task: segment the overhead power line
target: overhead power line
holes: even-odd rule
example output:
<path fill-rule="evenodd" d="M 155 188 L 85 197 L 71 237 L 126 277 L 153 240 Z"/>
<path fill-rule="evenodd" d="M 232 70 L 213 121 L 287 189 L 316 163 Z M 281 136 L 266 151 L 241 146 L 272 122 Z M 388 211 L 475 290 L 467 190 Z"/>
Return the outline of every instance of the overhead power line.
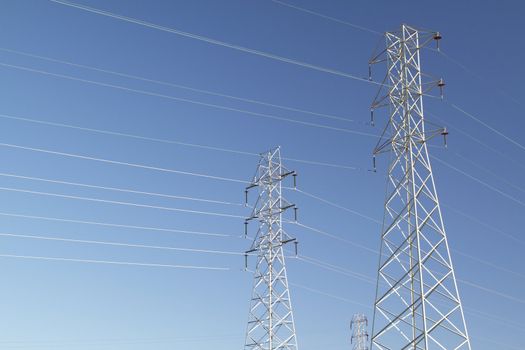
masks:
<path fill-rule="evenodd" d="M 517 237 L 498 228 L 493 226 L 490 224 L 468 214 L 449 205 L 445 204 L 442 206 L 446 207 L 453 212 L 474 222 L 488 229 L 505 237 L 523 245 L 525 245 L 525 241 L 524 241 Z"/>
<path fill-rule="evenodd" d="M 346 122 L 350 122 L 363 123 L 349 118 L 326 113 L 321 113 L 294 107 L 286 106 L 262 101 L 250 98 L 241 97 L 215 91 L 212 91 L 174 83 L 144 77 L 96 67 L 88 65 L 76 63 L 59 59 L 6 48 L 0 47 L 0 51 L 2 51 L 10 53 L 52 62 L 103 73 L 130 79 L 166 86 L 204 94 L 214 96 L 220 97 L 262 106 L 275 108 L 293 112 L 296 112 L 322 118 Z"/>
<path fill-rule="evenodd" d="M 332 293 L 325 292 L 314 288 L 291 282 L 288 284 L 297 288 L 303 289 L 313 293 L 317 294 L 330 298 L 357 305 L 362 307 L 369 308 L 370 310 L 370 306 L 356 301 L 348 298 L 332 294 Z"/>
<path fill-rule="evenodd" d="M 372 217 L 354 210 L 336 203 L 305 191 L 295 188 L 296 191 L 306 196 L 317 200 L 334 207 L 351 213 L 355 215 L 359 216 L 367 220 L 380 224 L 382 223 L 381 221 L 376 219 Z"/>
<path fill-rule="evenodd" d="M 137 244 L 117 242 L 99 241 L 79 239 L 73 239 L 61 237 L 55 237 L 36 235 L 19 234 L 0 232 L 0 236 L 27 239 L 52 241 L 72 243 L 88 244 L 95 245 L 102 245 L 118 247 L 138 248 L 142 248 L 160 250 L 176 251 L 198 253 L 214 254 L 225 255 L 245 255 L 245 253 L 218 250 L 204 249 L 187 248 L 167 246 Z"/>
<path fill-rule="evenodd" d="M 210 179 L 245 184 L 249 184 L 249 182 L 242 180 L 231 178 L 211 175 L 165 168 L 133 163 L 111 160 L 107 159 L 69 153 L 49 150 L 45 149 L 29 147 L 19 145 L 4 143 L 0 143 L 0 147 L 5 147 L 48 154 L 73 158 L 93 161 L 110 164 L 125 166 L 156 171 L 199 177 Z"/>
<path fill-rule="evenodd" d="M 382 35 L 384 33 L 359 25 L 343 20 L 330 16 L 295 5 L 290 4 L 282 1 L 276 0 L 272 0 L 272 2 L 306 13 L 319 17 L 335 22 L 349 26 L 359 30 L 367 32 L 378 35 Z"/>
<path fill-rule="evenodd" d="M 474 77 L 483 83 L 488 85 L 488 79 L 474 72 L 465 65 L 458 60 L 452 57 L 441 48 L 438 52 L 446 59 L 459 67 L 467 73 Z M 492 84 L 492 88 L 500 92 L 500 94 L 506 97 L 513 102 L 520 106 L 524 105 L 517 99 L 505 90 L 499 85 Z"/>
<path fill-rule="evenodd" d="M 167 268 L 186 269 L 205 270 L 222 271 L 232 270 L 227 267 L 197 266 L 191 265 L 174 265 L 166 264 L 144 263 L 135 262 L 115 261 L 85 259 L 57 257 L 31 256 L 23 255 L 1 254 L 0 253 L 0 257 L 8 258 L 25 259 L 36 260 L 59 261 L 77 262 L 84 263 L 99 264 L 122 265 L 130 266 L 153 267 L 162 267 Z"/>
<path fill-rule="evenodd" d="M 101 203 L 135 207 L 144 208 L 155 209 L 169 211 L 188 213 L 202 215 L 216 216 L 220 217 L 235 218 L 244 219 L 246 216 L 214 212 L 194 210 L 178 208 L 160 206 L 148 205 L 144 204 L 120 201 L 109 200 L 96 198 L 67 195 L 55 193 L 36 191 L 15 188 L 7 187 L 0 187 L 0 190 L 14 192 L 46 196 L 87 201 Z"/>
<path fill-rule="evenodd" d="M 24 71 L 28 72 L 41 74 L 54 77 L 96 85 L 144 95 L 162 98 L 216 109 L 244 114 L 251 116 L 293 123 L 305 126 L 359 135 L 371 137 L 377 137 L 377 135 L 370 133 L 316 123 L 288 118 L 265 113 L 262 113 L 236 108 L 184 98 L 167 95 L 144 90 L 136 89 L 123 86 L 85 79 L 63 74 L 53 73 L 48 71 L 31 68 L 18 65 L 14 65 L 0 62 L 0 66 Z"/>
<path fill-rule="evenodd" d="M 226 47 L 257 55 L 262 56 L 280 61 L 297 65 L 327 73 L 333 74 L 344 77 L 378 85 L 383 85 L 382 83 L 359 77 L 346 73 L 318 66 L 298 61 L 275 55 L 224 42 L 209 38 L 178 30 L 161 26 L 151 23 L 105 11 L 71 2 L 59 0 L 49 0 L 49 1 L 75 8 L 85 11 L 117 19 L 168 32 L 209 43 Z M 451 106 L 490 130 L 522 149 L 525 150 L 525 146 L 507 136 L 471 114 L 465 111 L 453 103 L 449 103 Z"/>
<path fill-rule="evenodd" d="M 214 204 L 220 204 L 238 206 L 246 206 L 243 204 L 217 200 L 193 197 L 185 196 L 180 196 L 168 194 L 149 192 L 127 189 L 113 187 L 103 186 L 74 182 L 52 179 L 39 178 L 39 177 L 24 176 L 15 174 L 1 173 L 0 171 L 0 176 L 20 179 L 44 182 L 58 184 L 69 185 L 73 186 L 114 191 L 128 193 L 146 195 L 174 199 L 202 202 Z"/>
<path fill-rule="evenodd" d="M 158 138 L 103 129 L 98 129 L 69 124 L 53 122 L 42 120 L 23 117 L 4 114 L 0 114 L 0 118 L 20 121 L 56 127 L 65 128 L 112 136 L 116 136 L 160 143 L 184 146 L 197 148 L 234 154 L 259 157 L 258 153 L 221 147 L 216 146 L 199 144 L 186 142 L 175 140 Z M 283 158 L 284 159 L 290 161 L 307 164 L 330 167 L 351 170 L 359 170 L 359 168 L 354 166 L 309 160 L 293 158 Z"/>
<path fill-rule="evenodd" d="M 220 46 L 263 57 L 286 63 L 287 63 L 322 72 L 346 78 L 348 78 L 364 82 L 371 84 L 380 85 L 379 83 L 344 72 L 307 63 L 273 54 L 237 45 L 191 33 L 159 25 L 133 18 L 124 16 L 71 2 L 59 0 L 50 0 L 51 2 L 79 9 L 85 11 L 108 17 L 131 23 L 174 34 L 211 44 Z"/>
<path fill-rule="evenodd" d="M 478 178 L 460 169 L 441 159 L 435 156 L 429 156 L 433 159 L 453 170 L 461 174 L 477 183 L 506 198 L 522 206 L 525 206 L 525 202 L 524 202 L 509 194 L 497 188 Z"/>
<path fill-rule="evenodd" d="M 504 158 L 510 162 L 523 169 L 525 169 L 525 165 L 520 162 L 514 158 L 509 156 L 507 153 L 499 150 L 490 145 L 479 138 L 472 135 L 461 128 L 458 127 L 432 113 L 428 113 L 434 118 L 441 122 L 444 126 L 445 124 L 450 131 L 454 130 L 460 133 L 478 144 L 495 153 L 500 157 Z"/>
<path fill-rule="evenodd" d="M 455 104 L 453 103 L 449 103 L 450 106 L 476 122 L 503 138 L 509 142 L 523 150 L 525 150 L 525 146 L 512 138 L 506 135 L 502 132 L 496 129 L 480 119 L 472 114 L 459 107 Z"/>
<path fill-rule="evenodd" d="M 215 237 L 235 237 L 237 236 L 220 233 L 186 230 L 167 228 L 143 226 L 135 225 L 112 223 L 95 221 L 81 220 L 43 216 L 21 214 L 0 212 L 0 215 L 9 217 L 29 219 L 50 221 L 59 222 L 80 224 L 101 226 L 105 227 L 120 228 L 149 231 L 169 233 L 177 233 L 206 236 Z"/>
<path fill-rule="evenodd" d="M 464 156 L 457 152 L 454 152 L 455 155 L 462 160 L 468 163 L 494 177 L 497 178 L 504 183 L 523 193 L 525 193 L 525 188 L 521 187 L 504 178 L 500 175 L 491 170 L 486 167 L 479 164 L 468 157 Z"/>
<path fill-rule="evenodd" d="M 277 0 L 272 0 L 272 2 L 319 17 L 335 22 L 349 26 L 357 29 L 375 34 L 382 35 L 383 33 L 372 29 L 361 26 L 329 16 L 294 5 L 289 4 L 285 2 Z M 461 108 L 455 104 L 447 101 L 444 101 L 450 106 L 476 122 L 525 151 L 525 146 L 512 138 L 483 121 L 477 117 Z M 440 49 L 439 50 L 435 50 L 448 60 L 482 81 L 485 81 L 481 76 L 471 71 L 463 64 Z M 521 106 L 521 103 L 501 88 L 498 88 L 500 92 Z"/>

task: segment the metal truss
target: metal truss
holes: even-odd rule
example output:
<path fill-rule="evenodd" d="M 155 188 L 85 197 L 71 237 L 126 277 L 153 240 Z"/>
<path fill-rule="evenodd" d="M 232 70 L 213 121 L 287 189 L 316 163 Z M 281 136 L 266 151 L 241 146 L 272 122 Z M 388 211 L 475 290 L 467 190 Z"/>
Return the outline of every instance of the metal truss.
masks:
<path fill-rule="evenodd" d="M 447 136 L 447 129 L 439 128 L 426 131 L 423 109 L 423 96 L 436 86 L 442 89 L 445 84 L 442 79 L 423 82 L 429 78 L 421 73 L 420 60 L 420 49 L 432 41 L 440 41 L 441 35 L 437 32 L 420 31 L 403 24 L 399 31 L 385 33 L 386 49 L 371 59 L 370 64 L 387 61 L 387 72 L 384 83 L 372 105 L 372 122 L 374 109 L 385 106 L 389 108 L 389 120 L 374 151 L 374 169 L 375 165 L 375 155 L 387 152 L 392 156 L 388 172 L 387 189 L 382 234 L 371 343 L 372 350 L 422 349 L 427 350 L 466 350 L 471 348 L 441 213 L 427 148 L 428 141 L 438 135 Z M 385 89 L 387 94 L 380 96 Z"/>
<path fill-rule="evenodd" d="M 245 221 L 245 233 L 247 233 L 248 222 L 252 220 L 259 220 L 258 230 L 250 250 L 245 253 L 246 263 L 248 255 L 257 255 L 257 261 L 254 273 L 254 281 L 244 350 L 272 350 L 276 349 L 297 350 L 296 334 L 283 251 L 283 245 L 294 242 L 297 250 L 297 241 L 286 234 L 282 226 L 282 217 L 284 212 L 289 209 L 297 210 L 294 204 L 288 203 L 282 196 L 282 182 L 285 177 L 292 175 L 295 183 L 296 172 L 285 169 L 281 164 L 280 148 L 276 148 L 262 155 L 255 175 L 251 183 L 246 190 L 246 199 L 248 203 L 248 190 L 255 187 L 259 187 L 259 193 L 251 216 Z"/>
<path fill-rule="evenodd" d="M 368 343 L 369 335 L 367 331 L 368 321 L 367 317 L 363 314 L 355 314 L 352 319 L 351 324 L 352 333 L 351 342 L 353 345 L 352 350 L 368 350 Z"/>

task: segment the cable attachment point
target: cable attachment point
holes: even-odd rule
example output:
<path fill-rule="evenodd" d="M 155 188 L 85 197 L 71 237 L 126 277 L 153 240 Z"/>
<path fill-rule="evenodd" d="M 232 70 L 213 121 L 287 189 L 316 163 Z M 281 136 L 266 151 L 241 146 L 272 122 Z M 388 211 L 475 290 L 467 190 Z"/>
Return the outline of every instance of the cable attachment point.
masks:
<path fill-rule="evenodd" d="M 444 145 L 446 149 L 447 146 L 447 136 L 449 133 L 447 129 L 446 128 L 446 127 L 442 130 L 441 135 L 443 136 L 444 140 Z"/>
<path fill-rule="evenodd" d="M 437 83 L 438 88 L 439 86 L 440 92 L 440 94 L 442 101 L 444 96 L 443 94 L 443 91 L 446 84 L 445 83 L 443 78 L 440 78 Z"/>
<path fill-rule="evenodd" d="M 440 48 L 439 43 L 442 38 L 441 34 L 439 33 L 441 32 L 436 32 L 435 34 L 434 32 L 433 38 L 436 42 L 436 47 L 439 52 Z"/>

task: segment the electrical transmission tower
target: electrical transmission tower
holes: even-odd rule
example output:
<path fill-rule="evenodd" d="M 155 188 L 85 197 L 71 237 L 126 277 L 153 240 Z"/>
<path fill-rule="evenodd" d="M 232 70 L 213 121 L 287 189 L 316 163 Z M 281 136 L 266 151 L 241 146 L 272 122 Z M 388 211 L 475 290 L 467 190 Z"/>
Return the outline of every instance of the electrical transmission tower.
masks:
<path fill-rule="evenodd" d="M 350 326 L 353 331 L 352 333 L 351 342 L 353 345 L 353 350 L 368 350 L 368 340 L 369 336 L 367 331 L 368 321 L 367 317 L 363 314 L 355 314 L 352 319 Z"/>
<path fill-rule="evenodd" d="M 384 83 L 372 105 L 372 123 L 374 110 L 385 105 L 389 110 L 389 120 L 374 151 L 374 170 L 375 166 L 375 155 L 387 152 L 392 156 L 388 170 L 387 189 L 382 234 L 371 343 L 372 350 L 414 349 L 435 350 L 470 350 L 470 343 L 456 281 L 426 143 L 432 138 L 439 135 L 447 136 L 445 128 L 425 129 L 430 123 L 424 119 L 423 106 L 423 97 L 436 85 L 442 90 L 444 83 L 442 79 L 429 79 L 421 73 L 420 60 L 420 49 L 432 41 L 440 42 L 441 36 L 438 32 L 423 32 L 403 24 L 399 31 L 385 33 L 386 48 L 371 59 L 370 64 L 387 61 L 387 72 Z"/>
<path fill-rule="evenodd" d="M 251 188 L 258 187 L 259 193 L 251 215 L 245 222 L 245 235 L 248 231 L 248 222 L 252 220 L 259 220 L 258 230 L 251 247 L 245 254 L 245 263 L 247 267 L 247 257 L 252 254 L 257 256 L 257 261 L 254 273 L 254 282 L 246 335 L 245 350 L 297 350 L 296 334 L 283 251 L 283 245 L 294 242 L 297 255 L 297 240 L 286 235 L 282 226 L 282 217 L 284 212 L 293 208 L 296 215 L 297 210 L 296 206 L 287 202 L 282 196 L 282 180 L 292 174 L 295 183 L 296 175 L 295 171 L 289 171 L 282 166 L 280 154 L 280 148 L 275 148 L 266 153 L 261 154 L 261 158 L 255 175 L 251 183 L 246 189 L 246 202 L 248 202 L 248 192 Z"/>

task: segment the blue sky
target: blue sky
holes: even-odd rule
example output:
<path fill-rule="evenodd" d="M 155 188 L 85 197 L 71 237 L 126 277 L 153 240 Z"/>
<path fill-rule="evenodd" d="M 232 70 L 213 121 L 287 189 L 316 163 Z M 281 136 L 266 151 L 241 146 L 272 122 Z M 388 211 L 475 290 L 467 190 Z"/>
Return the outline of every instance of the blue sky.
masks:
<path fill-rule="evenodd" d="M 347 131 L 378 134 L 381 128 L 367 126 L 370 104 L 378 87 L 368 83 L 273 60 L 49 2 L 3 0 L 0 19 L 4 26 L 0 34 L 1 207 L 0 254 L 176 265 L 227 267 L 229 271 L 187 270 L 163 267 L 114 265 L 1 257 L 1 347 L 7 349 L 171 349 L 175 347 L 230 349 L 243 347 L 252 281 L 242 256 L 95 245 L 14 237 L 7 234 L 242 252 L 252 244 L 243 238 L 243 218 L 191 214 L 143 206 L 168 207 L 245 216 L 243 184 L 39 152 L 32 148 L 250 181 L 258 161 L 255 156 L 53 126 L 13 118 L 23 118 L 255 153 L 280 145 L 284 157 L 330 163 L 358 168 L 354 170 L 286 161 L 284 165 L 299 172 L 299 188 L 377 220 L 382 216 L 387 157 L 378 159 L 378 174 L 371 173 L 371 152 L 378 138 Z M 521 219 L 525 203 L 523 129 L 523 77 L 522 20 L 525 7 L 517 1 L 484 2 L 474 1 L 406 1 L 394 5 L 388 1 L 289 1 L 296 5 L 380 32 L 397 28 L 401 22 L 441 31 L 443 55 L 426 49 L 422 55 L 423 71 L 446 80 L 445 101 L 426 99 L 427 119 L 450 127 L 448 149 L 437 139 L 429 151 L 447 163 L 433 162 L 434 171 L 473 349 L 523 349 L 525 271 L 519 258 L 525 244 Z M 271 1 L 112 1 L 78 0 L 81 4 L 362 77 L 368 74 L 367 62 L 382 36 L 286 7 Z M 349 321 L 354 313 L 363 312 L 371 318 L 378 255 L 291 224 L 286 230 L 300 240 L 300 253 L 338 267 L 335 272 L 289 258 L 288 268 L 299 346 L 305 350 L 320 348 L 349 349 L 350 343 Z M 373 250 L 379 247 L 380 227 L 376 222 L 289 190 L 285 196 L 298 205 L 300 222 Z M 76 67 L 16 53 L 12 50 L 215 92 L 355 120 L 348 122 L 226 98 Z M 16 178 L 7 174 L 174 195 L 211 199 L 233 204 L 207 203 Z M 11 214 L 166 229 L 151 230 L 19 217 Z M 13 191 L 12 189 L 135 203 L 141 207 Z M 254 113 L 325 125 L 344 131 L 309 126 L 258 116 Z M 227 107 L 222 109 L 180 101 L 180 98 Z M 174 230 L 222 234 L 227 237 L 181 233 Z M 477 121 L 451 107 L 452 103 L 475 117 Z M 378 115 L 379 126 L 386 116 Z"/>

